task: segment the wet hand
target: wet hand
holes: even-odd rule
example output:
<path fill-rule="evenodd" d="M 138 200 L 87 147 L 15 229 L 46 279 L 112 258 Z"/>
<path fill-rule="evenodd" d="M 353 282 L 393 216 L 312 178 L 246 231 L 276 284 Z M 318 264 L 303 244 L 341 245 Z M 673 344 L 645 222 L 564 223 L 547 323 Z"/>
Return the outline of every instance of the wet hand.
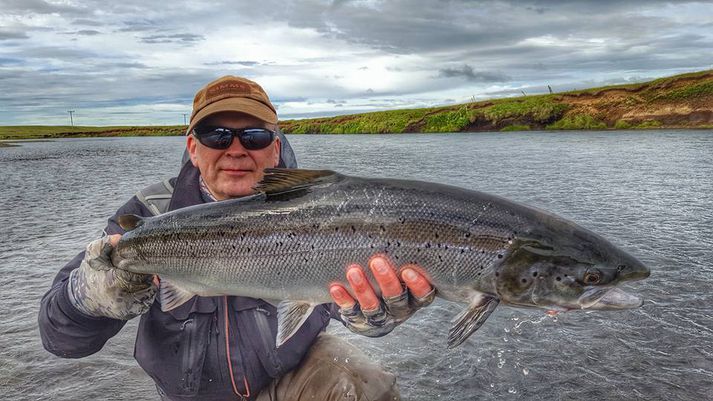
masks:
<path fill-rule="evenodd" d="M 402 266 L 398 275 L 395 267 L 388 258 L 382 255 L 376 255 L 370 259 L 368 265 L 379 287 L 381 297 L 373 288 L 361 266 L 356 264 L 348 266 L 346 276 L 353 291 L 354 297 L 343 285 L 336 283 L 330 286 L 330 293 L 335 303 L 339 306 L 342 318 L 348 328 L 356 333 L 372 337 L 382 336 L 388 333 L 418 310 L 432 302 L 436 292 L 424 275 L 420 273 L 422 270 L 419 266 L 411 265 Z"/>
<path fill-rule="evenodd" d="M 105 237 L 91 242 L 87 247 L 84 259 L 78 268 L 70 273 L 68 288 L 70 302 L 79 310 L 87 315 L 95 317 L 106 317 L 124 320 L 130 319 L 148 311 L 154 300 L 157 290 L 157 286 L 151 275 L 137 274 L 116 269 L 111 261 L 111 252 L 118 242 L 121 236 L 117 234 Z"/>

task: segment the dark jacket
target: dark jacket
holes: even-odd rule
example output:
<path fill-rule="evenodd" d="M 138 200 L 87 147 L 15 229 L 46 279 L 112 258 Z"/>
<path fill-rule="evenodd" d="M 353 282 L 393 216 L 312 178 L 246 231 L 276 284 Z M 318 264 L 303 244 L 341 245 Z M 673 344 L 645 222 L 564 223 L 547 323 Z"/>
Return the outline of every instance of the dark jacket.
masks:
<path fill-rule="evenodd" d="M 319 306 L 294 336 L 277 350 L 275 344 L 277 327 L 276 308 L 263 300 L 236 296 L 196 297 L 171 312 L 163 313 L 157 301 L 141 318 L 137 333 L 134 355 L 139 364 L 155 381 L 163 398 L 174 400 L 236 400 L 236 393 L 252 399 L 271 381 L 294 368 L 301 360 L 319 333 L 327 327 L 331 315 L 336 315 L 334 307 L 328 304 Z M 67 279 L 71 271 L 79 266 L 85 255 L 81 252 L 58 273 L 51 288 L 42 299 L 39 317 L 39 324 L 43 345 L 50 352 L 63 358 L 79 358 L 98 352 L 110 337 L 116 335 L 126 322 L 107 318 L 95 318 L 84 315 L 74 308 L 67 296 Z M 187 162 L 177 178 L 172 180 L 175 188 L 169 211 L 203 202 L 199 187 L 199 171 Z M 151 216 L 150 211 L 134 196 L 111 217 L 105 230 L 107 234 L 123 233 L 117 222 L 117 217 L 124 214 Z"/>

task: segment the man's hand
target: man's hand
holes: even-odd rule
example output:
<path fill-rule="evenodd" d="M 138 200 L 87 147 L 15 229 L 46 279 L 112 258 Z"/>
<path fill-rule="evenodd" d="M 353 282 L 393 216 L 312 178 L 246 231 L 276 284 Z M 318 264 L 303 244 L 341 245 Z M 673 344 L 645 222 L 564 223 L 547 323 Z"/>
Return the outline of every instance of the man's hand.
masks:
<path fill-rule="evenodd" d="M 427 279 L 419 273 L 420 267 L 412 265 L 402 266 L 400 273 L 401 281 L 397 275 L 396 270 L 388 258 L 382 255 L 376 255 L 370 259 L 368 265 L 380 288 L 381 298 L 377 296 L 360 265 L 355 264 L 348 267 L 346 275 L 355 295 L 356 301 L 343 285 L 336 283 L 330 286 L 330 294 L 339 307 L 342 318 L 350 330 L 356 333 L 371 337 L 377 337 L 382 336 L 390 332 L 398 325 L 409 318 L 415 311 L 431 303 L 435 295 L 435 291 Z"/>
<path fill-rule="evenodd" d="M 148 311 L 155 298 L 157 288 L 152 275 L 136 274 L 116 269 L 111 263 L 111 251 L 118 242 L 121 236 L 117 234 L 101 238 L 90 243 L 87 247 L 84 259 L 79 267 L 71 272 L 68 285 L 69 299 L 76 308 L 87 315 L 95 317 L 106 317 L 123 320 L 128 320 Z"/>

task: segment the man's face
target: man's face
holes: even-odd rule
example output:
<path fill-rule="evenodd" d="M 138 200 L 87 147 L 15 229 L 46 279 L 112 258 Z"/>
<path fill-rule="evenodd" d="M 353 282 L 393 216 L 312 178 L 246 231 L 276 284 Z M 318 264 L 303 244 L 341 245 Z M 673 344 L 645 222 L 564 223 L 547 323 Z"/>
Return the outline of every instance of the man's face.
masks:
<path fill-rule="evenodd" d="M 187 136 L 187 147 L 193 165 L 198 168 L 205 182 L 212 193 L 218 200 L 245 196 L 254 193 L 253 187 L 264 177 L 263 169 L 278 166 L 280 152 L 280 142 L 278 137 L 268 147 L 258 150 L 246 150 L 236 136 L 228 149 L 213 149 L 201 144 L 192 134 Z M 210 116 L 202 121 L 201 125 L 208 126 L 223 127 L 236 129 L 241 128 L 267 128 L 275 131 L 277 126 L 265 122 L 246 114 L 230 112 L 225 112 Z"/>

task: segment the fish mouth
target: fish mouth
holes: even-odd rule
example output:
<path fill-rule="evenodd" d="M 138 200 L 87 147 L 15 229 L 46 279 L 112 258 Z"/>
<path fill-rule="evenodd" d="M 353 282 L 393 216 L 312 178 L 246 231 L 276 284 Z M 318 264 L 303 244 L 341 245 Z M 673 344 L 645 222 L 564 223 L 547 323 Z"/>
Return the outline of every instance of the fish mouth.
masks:
<path fill-rule="evenodd" d="M 618 288 L 594 288 L 586 291 L 578 300 L 581 309 L 602 310 L 617 310 L 638 308 L 643 305 L 643 299 L 634 295 L 628 293 Z"/>

